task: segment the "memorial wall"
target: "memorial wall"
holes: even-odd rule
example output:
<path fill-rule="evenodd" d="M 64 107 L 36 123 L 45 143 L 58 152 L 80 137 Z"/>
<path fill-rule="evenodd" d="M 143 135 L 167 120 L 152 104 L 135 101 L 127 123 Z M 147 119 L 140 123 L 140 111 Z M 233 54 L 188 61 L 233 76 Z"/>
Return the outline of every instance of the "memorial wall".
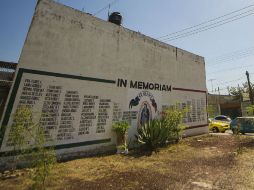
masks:
<path fill-rule="evenodd" d="M 42 0 L 38 3 L 21 55 L 16 73 L 15 81 L 11 90 L 2 121 L 2 126 L 7 126 L 5 131 L 2 127 L 4 137 L 1 143 L 1 152 L 12 151 L 12 144 L 8 138 L 13 120 L 13 115 L 19 106 L 29 106 L 33 112 L 33 122 L 38 123 L 44 129 L 47 141 L 46 147 L 53 142 L 59 153 L 94 150 L 115 144 L 115 137 L 112 131 L 112 123 L 123 120 L 128 121 L 131 126 L 129 130 L 129 140 L 133 141 L 138 127 L 152 118 L 160 117 L 164 109 L 177 103 L 182 108 L 188 107 L 189 111 L 184 115 L 183 121 L 187 127 L 186 135 L 202 134 L 207 132 L 205 65 L 204 58 L 153 39 L 120 26 L 101 20 L 90 15 L 56 3 L 50 0 Z"/>

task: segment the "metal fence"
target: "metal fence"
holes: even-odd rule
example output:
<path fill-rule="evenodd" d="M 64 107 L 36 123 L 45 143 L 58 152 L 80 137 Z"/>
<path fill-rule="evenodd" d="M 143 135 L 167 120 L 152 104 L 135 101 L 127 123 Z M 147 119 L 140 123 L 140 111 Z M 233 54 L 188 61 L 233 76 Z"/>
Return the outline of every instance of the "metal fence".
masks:
<path fill-rule="evenodd" d="M 9 88 L 12 84 L 15 72 L 17 65 L 16 63 L 15 63 L 0 61 L 0 87 L 5 87 Z"/>

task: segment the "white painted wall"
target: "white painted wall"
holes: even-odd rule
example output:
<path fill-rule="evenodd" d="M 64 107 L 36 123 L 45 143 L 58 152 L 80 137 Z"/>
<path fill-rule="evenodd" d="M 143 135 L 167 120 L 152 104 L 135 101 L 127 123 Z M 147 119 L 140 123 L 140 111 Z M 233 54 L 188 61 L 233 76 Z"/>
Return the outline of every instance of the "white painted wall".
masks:
<path fill-rule="evenodd" d="M 107 139 L 112 139 L 108 142 L 100 144 L 95 147 L 113 144 L 115 139 L 111 130 L 114 104 L 119 107 L 121 113 L 131 111 L 136 114 L 137 119 L 130 120 L 132 125 L 128 135 L 133 139 L 139 121 L 142 105 L 146 101 L 150 106 L 150 112 L 153 118 L 161 114 L 162 106 L 175 104 L 177 102 L 185 103 L 189 102 L 194 103 L 191 108 L 190 117 L 200 116 L 198 112 L 203 112 L 200 118 L 185 124 L 193 129 L 185 131 L 187 135 L 205 133 L 209 130 L 205 126 L 207 122 L 205 106 L 206 102 L 205 64 L 204 58 L 158 41 L 144 35 L 96 18 L 73 9 L 56 3 L 50 0 L 39 1 L 19 62 L 16 75 L 16 84 L 19 80 L 18 73 L 23 72 L 17 92 L 12 95 L 15 99 L 12 107 L 11 98 L 8 104 L 12 114 L 8 122 L 9 127 L 12 123 L 12 116 L 18 106 L 26 79 L 31 81 L 40 80 L 41 95 L 35 102 L 32 110 L 37 113 L 41 112 L 45 99 L 48 86 L 61 86 L 61 92 L 59 96 L 59 114 L 62 113 L 66 91 L 77 91 L 80 104 L 77 109 L 72 115 L 74 119 L 72 123 L 72 139 L 66 140 L 56 140 L 59 129 L 59 125 L 54 129 L 50 130 L 50 134 L 57 145 L 65 145 L 72 144 L 74 148 L 68 148 L 68 152 L 90 149 L 96 145 L 87 145 L 80 147 L 77 143 Z M 93 125 L 89 130 L 89 134 L 78 135 L 83 101 L 85 95 L 99 96 L 95 101 L 94 113 L 98 116 L 99 99 L 110 99 L 107 119 L 104 133 L 96 133 L 97 120 L 93 120 Z M 171 86 L 173 91 L 148 90 L 150 96 L 142 96 L 137 106 L 129 107 L 130 101 L 146 90 L 130 88 L 130 80 Z M 6 144 L 10 128 L 7 128 L 1 149 L 2 152 L 12 150 Z M 84 76 L 116 82 L 116 84 L 85 80 Z M 116 79 L 125 79 L 128 83 L 126 87 L 118 87 Z M 151 104 L 151 97 L 156 101 L 158 111 Z M 61 147 L 61 152 L 67 151 L 66 147 Z M 201 103 L 199 111 L 194 107 Z M 38 122 L 40 114 L 33 119 Z M 60 124 L 60 115 L 57 119 Z"/>

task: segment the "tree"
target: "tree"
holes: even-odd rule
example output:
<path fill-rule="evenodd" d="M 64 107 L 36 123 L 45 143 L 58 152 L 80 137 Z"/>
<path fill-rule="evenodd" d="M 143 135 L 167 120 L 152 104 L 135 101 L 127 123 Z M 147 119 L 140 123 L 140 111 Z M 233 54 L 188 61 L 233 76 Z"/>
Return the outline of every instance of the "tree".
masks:
<path fill-rule="evenodd" d="M 11 125 L 11 129 L 8 141 L 13 147 L 13 157 L 11 169 L 15 170 L 18 163 L 24 161 L 28 161 L 33 168 L 31 175 L 33 182 L 31 189 L 40 190 L 46 190 L 46 183 L 51 174 L 56 162 L 56 154 L 53 147 L 45 147 L 46 140 L 45 135 L 44 129 L 40 125 L 33 122 L 33 117 L 31 108 L 26 106 L 19 106 L 14 114 L 13 119 L 13 124 Z"/>
<path fill-rule="evenodd" d="M 254 114 L 254 105 L 251 105 L 246 108 L 247 112 L 252 114 L 253 116 Z"/>
<path fill-rule="evenodd" d="M 46 190 L 47 183 L 45 182 L 49 181 L 49 177 L 52 175 L 52 171 L 54 168 L 57 161 L 56 156 L 56 154 L 53 147 L 49 147 L 47 148 L 44 146 L 46 141 L 44 131 L 40 126 L 38 129 L 37 127 L 36 134 L 34 140 L 34 148 L 31 154 L 30 154 L 32 161 L 33 171 L 32 169 L 31 175 L 33 182 L 31 189 L 38 190 Z"/>
<path fill-rule="evenodd" d="M 13 117 L 13 123 L 11 126 L 8 142 L 11 146 L 12 144 L 14 155 L 13 153 L 11 165 L 11 169 L 13 172 L 16 168 L 18 163 L 23 159 L 24 155 L 29 148 L 29 143 L 27 143 L 31 140 L 32 136 L 31 130 L 32 131 L 35 125 L 32 122 L 32 115 L 31 111 L 29 107 L 21 106 L 19 107 L 18 107 Z M 25 147 L 27 148 L 25 150 L 24 146 Z"/>
<path fill-rule="evenodd" d="M 228 87 L 228 91 L 230 95 L 234 96 L 236 100 L 240 100 L 238 99 L 242 100 L 242 93 L 249 93 L 249 90 L 248 83 L 246 82 L 241 85 L 243 86 L 235 87 Z M 251 83 L 252 92 L 254 89 L 254 84 Z"/>
<path fill-rule="evenodd" d="M 212 118 L 216 116 L 215 109 L 216 108 L 212 105 L 208 105 L 207 108 L 207 112 L 209 117 Z"/>

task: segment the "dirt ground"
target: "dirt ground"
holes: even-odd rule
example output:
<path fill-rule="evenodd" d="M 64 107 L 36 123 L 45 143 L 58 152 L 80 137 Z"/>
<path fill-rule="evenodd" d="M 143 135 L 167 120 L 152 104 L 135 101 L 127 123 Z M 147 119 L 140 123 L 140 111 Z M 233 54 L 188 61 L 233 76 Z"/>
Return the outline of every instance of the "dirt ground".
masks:
<path fill-rule="evenodd" d="M 150 154 L 146 152 L 138 153 L 134 152 L 127 156 L 119 155 L 115 155 L 85 158 L 57 164 L 53 174 L 49 180 L 47 189 L 54 190 L 106 190 L 117 189 L 121 190 L 130 189 L 149 189 L 153 190 L 160 189 L 172 189 L 176 190 L 195 189 L 207 189 L 254 190 L 254 137 L 249 137 L 241 136 L 240 139 L 234 136 L 214 136 L 206 135 L 184 139 L 178 144 L 161 149 L 159 152 Z M 0 190 L 28 189 L 31 185 L 28 170 L 18 170 L 20 176 L 9 178 L 2 175 L 2 179 L 0 179 Z"/>

